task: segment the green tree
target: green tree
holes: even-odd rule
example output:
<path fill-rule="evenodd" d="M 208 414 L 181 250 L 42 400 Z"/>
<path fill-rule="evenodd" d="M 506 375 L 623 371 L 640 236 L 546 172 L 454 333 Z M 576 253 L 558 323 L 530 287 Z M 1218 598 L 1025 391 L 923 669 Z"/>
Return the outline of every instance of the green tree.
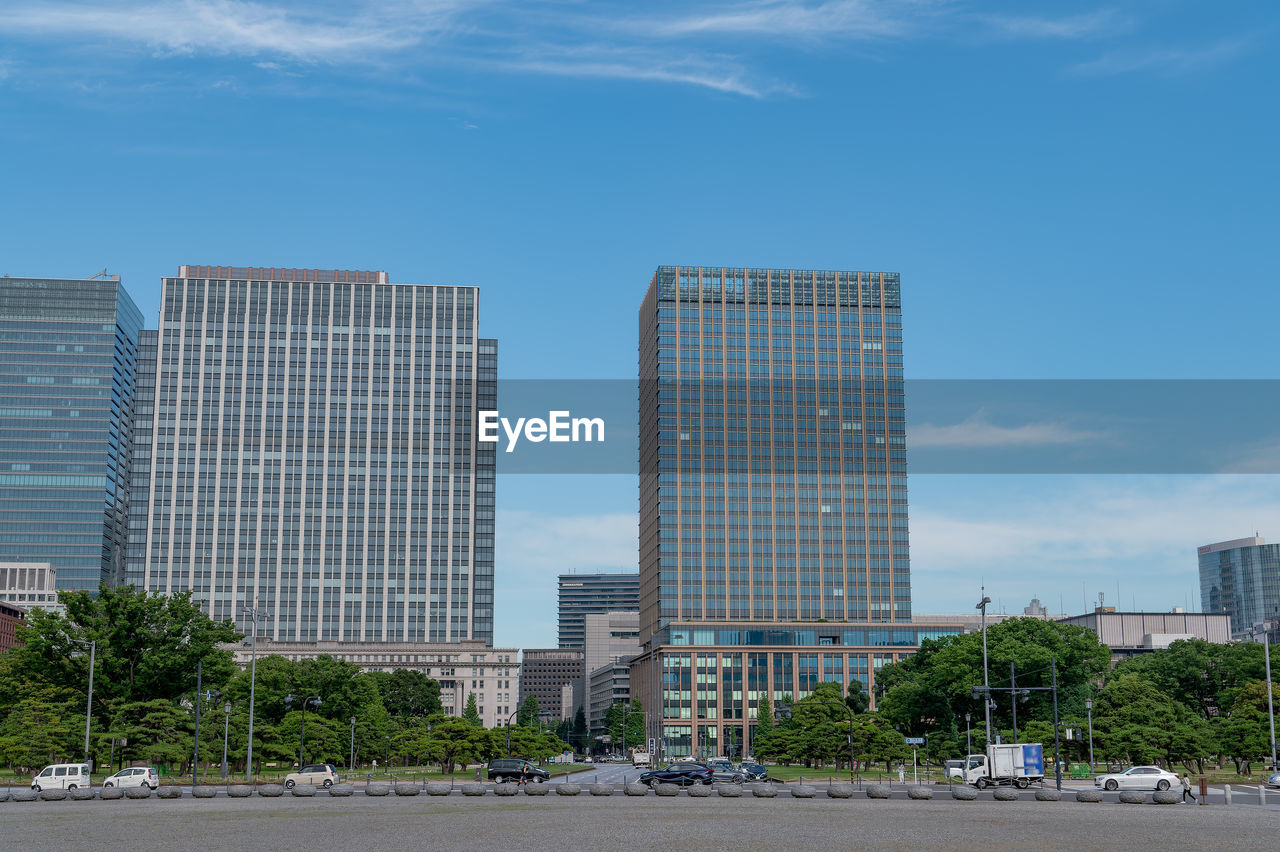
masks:
<path fill-rule="evenodd" d="M 531 693 L 527 696 L 518 709 L 516 720 L 518 725 L 532 727 L 537 725 L 539 716 L 539 703 L 535 695 Z"/>
<path fill-rule="evenodd" d="M 854 678 L 849 682 L 847 694 L 844 700 L 851 710 L 856 714 L 868 713 L 870 700 L 865 688 L 861 680 Z"/>
<path fill-rule="evenodd" d="M 442 772 L 452 775 L 457 765 L 486 761 L 500 754 L 502 745 L 496 732 L 488 730 L 463 718 L 438 716 L 432 718 L 430 728 L 417 727 L 413 729 L 414 742 L 405 744 L 409 752 L 440 763 Z"/>
<path fill-rule="evenodd" d="M 26 774 L 45 764 L 82 757 L 83 713 L 76 713 L 72 706 L 57 692 L 46 689 L 21 700 L 11 707 L 0 722 L 0 761 L 10 768 Z"/>
<path fill-rule="evenodd" d="M 1216 644 L 1197 639 L 1173 641 L 1169 647 L 1133 657 L 1117 665 L 1114 675 L 1135 674 L 1152 684 L 1156 689 L 1206 719 L 1229 712 L 1242 688 L 1254 681 L 1265 681 L 1263 651 L 1260 643 L 1244 642 Z"/>
<path fill-rule="evenodd" d="M 584 711 L 584 707 L 580 705 L 577 709 L 573 721 L 569 741 L 576 750 L 583 752 L 588 750 L 588 742 L 589 731 L 586 716 Z"/>
<path fill-rule="evenodd" d="M 469 723 L 476 726 L 481 726 L 481 719 L 479 714 L 477 700 L 475 694 L 469 692 L 467 700 L 462 718 Z"/>
<path fill-rule="evenodd" d="M 604 729 L 613 739 L 616 750 L 621 751 L 629 749 L 642 751 L 647 745 L 645 738 L 645 718 L 642 704 L 638 701 L 628 702 L 616 701 L 605 714 Z"/>
<path fill-rule="evenodd" d="M 1267 688 L 1265 679 L 1246 684 L 1237 691 L 1235 700 L 1225 713 L 1215 716 L 1210 723 L 1212 735 L 1213 750 L 1226 756 L 1233 761 L 1237 774 L 1246 775 L 1250 773 L 1252 761 L 1269 758 L 1270 750 L 1267 697 Z M 1280 693 L 1280 684 L 1273 684 L 1273 690 Z"/>
<path fill-rule="evenodd" d="M 192 755 L 192 715 L 188 710 L 166 699 L 152 699 L 144 701 L 118 703 L 113 709 L 110 733 L 118 739 L 127 742 L 120 748 L 132 759 L 164 764 L 181 772 L 186 770 Z"/>
<path fill-rule="evenodd" d="M 391 672 L 376 672 L 367 674 L 376 685 L 384 707 L 391 716 L 402 719 L 413 717 L 426 718 L 443 712 L 439 683 L 419 671 L 408 669 L 397 669 Z"/>

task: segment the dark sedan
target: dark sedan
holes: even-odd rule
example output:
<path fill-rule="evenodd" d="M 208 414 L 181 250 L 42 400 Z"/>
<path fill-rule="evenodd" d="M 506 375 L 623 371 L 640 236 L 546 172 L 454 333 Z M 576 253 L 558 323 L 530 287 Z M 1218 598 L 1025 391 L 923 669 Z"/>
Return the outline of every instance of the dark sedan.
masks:
<path fill-rule="evenodd" d="M 773 780 L 769 777 L 767 767 L 757 763 L 746 762 L 739 764 L 738 771 L 746 775 L 746 780 L 750 782 L 765 782 Z"/>
<path fill-rule="evenodd" d="M 639 781 L 652 787 L 659 783 L 670 783 L 683 786 L 711 784 L 714 778 L 714 771 L 704 764 L 689 762 L 668 764 L 665 768 L 649 771 L 641 774 Z"/>

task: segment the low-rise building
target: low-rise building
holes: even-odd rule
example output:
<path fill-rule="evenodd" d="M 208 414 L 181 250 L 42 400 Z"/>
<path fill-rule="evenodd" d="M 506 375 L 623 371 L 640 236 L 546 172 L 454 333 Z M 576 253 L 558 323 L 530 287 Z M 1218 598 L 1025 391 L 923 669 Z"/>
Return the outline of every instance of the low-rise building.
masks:
<path fill-rule="evenodd" d="M 1231 617 L 1224 613 L 1186 613 L 1179 608 L 1167 613 L 1117 612 L 1111 607 L 1097 607 L 1094 612 L 1060 619 L 1062 623 L 1087 627 L 1098 635 L 1100 642 L 1111 649 L 1113 662 L 1140 654 L 1167 648 L 1176 640 L 1199 639 L 1214 643 L 1226 643 L 1232 640 Z"/>
<path fill-rule="evenodd" d="M 622 657 L 596 668 L 588 675 L 588 694 L 586 715 L 589 733 L 592 738 L 609 732 L 604 730 L 606 717 L 611 707 L 618 703 L 624 703 L 630 700 L 630 657 Z"/>
<path fill-rule="evenodd" d="M 273 641 L 260 638 L 257 643 L 258 656 L 276 654 L 291 660 L 309 659 L 326 655 L 352 663 L 364 671 L 416 670 L 439 682 L 444 713 L 460 717 L 465 710 L 468 695 L 475 694 L 482 724 L 490 728 L 504 724 L 517 707 L 520 685 L 519 650 L 486 647 L 483 642 L 436 643 L 294 642 Z M 234 653 L 237 663 L 243 666 L 249 663 L 252 651 L 248 643 L 224 646 Z"/>
<path fill-rule="evenodd" d="M 47 562 L 0 562 L 0 602 L 7 602 L 25 610 L 39 608 L 57 612 L 65 612 L 65 607 L 59 602 L 57 590 L 57 571 L 55 566 Z"/>
<path fill-rule="evenodd" d="M 25 617 L 25 611 L 20 608 L 0 601 L 0 654 L 19 645 L 16 633 L 18 626 L 22 624 Z"/>

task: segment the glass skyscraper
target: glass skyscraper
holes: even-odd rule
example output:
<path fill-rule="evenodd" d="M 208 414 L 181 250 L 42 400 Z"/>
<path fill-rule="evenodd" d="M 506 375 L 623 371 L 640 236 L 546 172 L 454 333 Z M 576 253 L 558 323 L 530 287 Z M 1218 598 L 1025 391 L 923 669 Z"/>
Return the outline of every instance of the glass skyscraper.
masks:
<path fill-rule="evenodd" d="M 1206 545 L 1198 548 L 1198 563 L 1201 592 L 1201 609 L 1207 613 L 1225 613 L 1230 615 L 1232 637 L 1238 639 L 1249 637 L 1256 624 L 1280 619 L 1280 544 L 1267 544 L 1262 537 L 1251 537 Z"/>
<path fill-rule="evenodd" d="M 751 720 L 761 696 L 800 698 L 824 680 L 873 688 L 875 669 L 913 651 L 922 637 L 961 632 L 958 627 L 911 627 L 900 280 L 896 273 L 663 266 L 655 273 L 639 312 L 641 640 L 647 650 L 632 665 L 633 693 L 655 712 L 649 735 L 665 744 L 667 757 L 749 752 Z"/>
<path fill-rule="evenodd" d="M 131 434 L 141 314 L 116 277 L 87 279 L 0 278 L 0 562 L 18 570 L 22 565 L 49 566 L 55 572 L 58 590 L 97 590 L 102 580 L 111 580 L 122 566 L 126 544 Z"/>
<path fill-rule="evenodd" d="M 241 607 L 255 604 L 272 613 L 261 634 L 278 641 L 416 642 L 493 641 L 494 445 L 477 442 L 477 410 L 496 408 L 497 341 L 479 337 L 477 287 L 392 284 L 385 272 L 241 267 L 183 266 L 176 277 L 164 279 L 159 328 L 143 340 L 143 357 L 151 373 L 142 383 L 128 573 L 129 582 L 152 591 L 192 590 L 214 619 L 232 618 L 248 629 Z"/>

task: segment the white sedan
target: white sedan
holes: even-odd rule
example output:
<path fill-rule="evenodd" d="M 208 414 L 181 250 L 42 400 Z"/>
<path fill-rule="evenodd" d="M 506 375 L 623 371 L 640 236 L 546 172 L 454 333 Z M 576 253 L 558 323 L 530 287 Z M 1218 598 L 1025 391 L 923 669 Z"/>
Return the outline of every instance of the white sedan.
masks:
<path fill-rule="evenodd" d="M 1136 766 L 1120 773 L 1099 775 L 1095 779 L 1095 786 L 1108 790 L 1166 790 L 1180 787 L 1181 782 L 1178 775 L 1155 766 Z"/>

